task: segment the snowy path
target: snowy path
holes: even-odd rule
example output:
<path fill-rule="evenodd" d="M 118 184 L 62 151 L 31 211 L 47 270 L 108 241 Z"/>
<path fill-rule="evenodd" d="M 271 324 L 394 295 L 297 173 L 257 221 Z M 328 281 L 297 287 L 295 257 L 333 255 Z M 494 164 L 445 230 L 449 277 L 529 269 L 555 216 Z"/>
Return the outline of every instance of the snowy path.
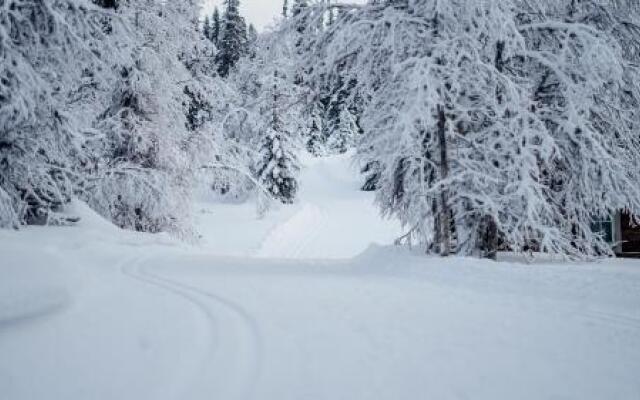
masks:
<path fill-rule="evenodd" d="M 373 203 L 372 193 L 365 193 L 358 190 L 361 183 L 347 156 L 338 156 L 333 158 L 319 159 L 308 158 L 300 179 L 301 187 L 296 207 L 297 211 L 289 219 L 275 227 L 264 240 L 256 256 L 266 258 L 313 259 L 331 259 L 348 258 L 358 255 L 373 243 L 382 244 L 389 244 L 401 234 L 401 229 L 397 222 L 382 219 L 377 208 Z"/>
<path fill-rule="evenodd" d="M 313 160 L 303 174 L 300 201 L 258 222 L 246 216 L 246 206 L 214 206 L 211 220 L 226 218 L 224 228 L 210 227 L 199 249 L 179 244 L 166 238 L 117 231 L 83 208 L 83 223 L 77 228 L 32 228 L 19 232 L 0 231 L 0 391 L 0 399 L 21 400 L 152 400 L 247 399 L 265 400 L 528 399 L 631 400 L 640 399 L 640 261 L 614 261 L 598 264 L 539 263 L 534 265 L 455 258 L 448 259 L 428 258 L 370 244 L 391 242 L 399 228 L 379 218 L 368 194 L 359 192 L 344 156 L 325 160 Z M 245 236 L 248 243 L 234 243 Z"/>

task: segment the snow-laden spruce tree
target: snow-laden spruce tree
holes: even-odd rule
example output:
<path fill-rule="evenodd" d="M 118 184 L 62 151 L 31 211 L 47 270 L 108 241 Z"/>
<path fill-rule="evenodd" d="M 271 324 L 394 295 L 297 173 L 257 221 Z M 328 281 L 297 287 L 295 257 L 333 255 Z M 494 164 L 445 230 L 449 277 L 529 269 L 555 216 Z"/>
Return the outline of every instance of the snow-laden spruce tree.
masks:
<path fill-rule="evenodd" d="M 292 59 L 295 49 L 291 41 L 275 35 L 266 35 L 259 46 L 260 50 L 253 59 L 247 61 L 253 64 L 258 78 L 257 101 L 253 110 L 258 125 L 256 130 L 259 149 L 256 162 L 255 173 L 260 185 L 274 198 L 283 203 L 293 203 L 298 190 L 297 176 L 300 168 L 296 153 L 299 151 L 299 134 L 303 125 L 299 118 L 301 108 L 298 102 L 298 89 L 294 82 L 296 70 Z"/>
<path fill-rule="evenodd" d="M 295 144 L 293 136 L 296 132 L 291 132 L 283 119 L 283 114 L 286 110 L 286 95 L 283 88 L 288 87 L 286 77 L 279 75 L 278 70 L 274 70 L 272 79 L 263 79 L 264 88 L 262 92 L 261 107 L 261 113 L 264 122 L 262 131 L 263 143 L 260 151 L 261 157 L 256 167 L 256 171 L 259 181 L 274 198 L 284 203 L 292 203 L 296 196 L 298 189 L 297 175 L 299 167 L 295 151 Z"/>
<path fill-rule="evenodd" d="M 318 96 L 314 96 L 309 102 L 307 107 L 304 111 L 304 118 L 307 122 L 305 131 L 307 151 L 316 156 L 324 156 L 328 154 L 327 143 L 327 139 L 325 127 L 326 115 L 323 105 Z M 300 86 L 304 88 L 303 84 L 299 83 Z"/>
<path fill-rule="evenodd" d="M 210 35 L 209 39 L 217 46 L 219 45 L 220 38 L 222 30 L 222 25 L 220 13 L 218 7 L 215 7 L 212 17 L 211 24 Z"/>
<path fill-rule="evenodd" d="M 272 197 L 285 202 L 290 201 L 295 194 L 295 184 L 288 177 L 296 178 L 298 166 L 295 154 L 298 148 L 299 133 L 302 129 L 300 114 L 301 106 L 297 100 L 298 87 L 293 84 L 294 68 L 292 57 L 293 46 L 291 37 L 281 37 L 271 34 L 263 34 L 256 38 L 253 52 L 242 57 L 226 78 L 218 80 L 220 101 L 214 107 L 219 130 L 224 136 L 224 150 L 216 155 L 216 160 L 208 164 L 211 169 L 225 178 L 223 182 L 214 183 L 213 188 L 227 200 L 243 200 L 256 194 L 260 214 L 264 211 Z M 271 172 L 271 176 L 281 182 L 283 190 L 275 189 L 267 174 L 267 167 Z M 273 164 L 268 164 L 274 157 L 281 158 Z M 272 167 L 276 164 L 280 165 L 277 170 Z M 276 175 L 282 173 L 282 180 Z"/>
<path fill-rule="evenodd" d="M 225 0 L 225 9 L 222 17 L 221 28 L 217 45 L 219 49 L 218 60 L 218 71 L 221 77 L 226 77 L 234 67 L 241 57 L 247 53 L 247 27 L 245 19 L 240 15 L 239 4 L 239 0 Z"/>
<path fill-rule="evenodd" d="M 109 78 L 96 72 L 106 68 L 104 57 L 116 49 L 108 47 L 104 19 L 112 12 L 84 0 L 67 1 L 63 0 L 47 1 L 8 0 L 0 3 L 0 227 L 15 227 L 25 223 L 50 223 L 65 222 L 56 213 L 72 196 L 81 177 L 79 167 L 87 163 L 89 156 L 84 145 L 88 126 L 87 118 L 79 118 L 71 112 L 85 85 L 99 85 Z M 90 104 L 87 108 L 88 115 L 92 110 Z"/>
<path fill-rule="evenodd" d="M 215 41 L 212 34 L 212 27 L 209 15 L 205 15 L 205 17 L 203 21 L 202 30 L 204 36 L 211 41 L 215 43 Z"/>
<path fill-rule="evenodd" d="M 635 96 L 624 76 L 629 66 L 619 43 L 609 33 L 585 22 L 557 17 L 548 3 L 532 1 L 535 12 L 523 11 L 521 2 L 489 0 L 409 0 L 372 2 L 361 6 L 331 6 L 343 10 L 338 20 L 322 32 L 306 36 L 303 57 L 310 75 L 305 80 L 323 80 L 338 65 L 358 80 L 353 92 L 365 100 L 362 122 L 364 137 L 359 145 L 358 160 L 364 165 L 375 165 L 380 175 L 377 199 L 385 213 L 399 217 L 410 231 L 406 237 L 444 255 L 452 253 L 494 256 L 499 244 L 516 251 L 531 249 L 577 257 L 612 253 L 607 244 L 589 228 L 593 217 L 625 208 L 640 210 L 640 159 L 636 121 L 627 98 Z M 326 4 L 316 4 L 304 18 L 319 18 L 326 13 Z"/>

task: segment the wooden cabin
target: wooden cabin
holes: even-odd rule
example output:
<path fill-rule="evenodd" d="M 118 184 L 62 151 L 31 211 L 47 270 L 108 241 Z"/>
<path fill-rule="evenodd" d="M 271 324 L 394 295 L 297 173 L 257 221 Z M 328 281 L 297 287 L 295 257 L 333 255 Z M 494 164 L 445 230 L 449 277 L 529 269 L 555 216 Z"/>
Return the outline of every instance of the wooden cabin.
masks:
<path fill-rule="evenodd" d="M 640 225 L 634 222 L 630 214 L 623 212 L 619 212 L 614 219 L 614 243 L 618 243 L 615 249 L 616 253 L 621 256 L 631 256 L 640 257 Z"/>

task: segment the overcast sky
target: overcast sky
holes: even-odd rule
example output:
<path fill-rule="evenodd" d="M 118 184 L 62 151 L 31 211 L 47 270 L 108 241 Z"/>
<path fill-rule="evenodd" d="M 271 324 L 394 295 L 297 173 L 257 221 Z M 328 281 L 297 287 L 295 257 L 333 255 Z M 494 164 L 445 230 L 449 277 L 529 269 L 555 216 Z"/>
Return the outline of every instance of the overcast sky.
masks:
<path fill-rule="evenodd" d="M 273 23 L 276 18 L 280 17 L 282 10 L 283 0 L 241 0 L 241 13 L 249 22 L 254 24 L 258 30 L 262 30 L 267 26 Z M 223 0 L 204 0 L 204 12 L 209 14 L 213 12 L 214 7 L 218 6 L 222 12 L 223 6 Z"/>

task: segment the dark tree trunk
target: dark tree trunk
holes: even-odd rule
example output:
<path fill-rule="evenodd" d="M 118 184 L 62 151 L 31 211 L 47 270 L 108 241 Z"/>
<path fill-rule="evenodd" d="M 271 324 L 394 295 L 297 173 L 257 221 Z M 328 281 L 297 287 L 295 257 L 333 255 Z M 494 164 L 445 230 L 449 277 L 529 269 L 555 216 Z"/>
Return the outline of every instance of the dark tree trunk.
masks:
<path fill-rule="evenodd" d="M 440 254 L 443 256 L 449 256 L 451 253 L 451 215 L 448 202 L 448 194 L 447 189 L 443 187 L 441 191 L 440 206 L 440 210 L 438 218 L 440 227 Z M 438 105 L 438 127 L 437 131 L 440 148 L 440 171 L 442 180 L 446 180 L 449 174 L 449 170 L 446 135 L 446 116 L 444 106 Z"/>
<path fill-rule="evenodd" d="M 493 217 L 489 216 L 484 216 L 481 222 L 480 227 L 479 247 L 482 257 L 494 260 L 496 260 L 499 245 L 498 234 L 498 227 Z"/>

